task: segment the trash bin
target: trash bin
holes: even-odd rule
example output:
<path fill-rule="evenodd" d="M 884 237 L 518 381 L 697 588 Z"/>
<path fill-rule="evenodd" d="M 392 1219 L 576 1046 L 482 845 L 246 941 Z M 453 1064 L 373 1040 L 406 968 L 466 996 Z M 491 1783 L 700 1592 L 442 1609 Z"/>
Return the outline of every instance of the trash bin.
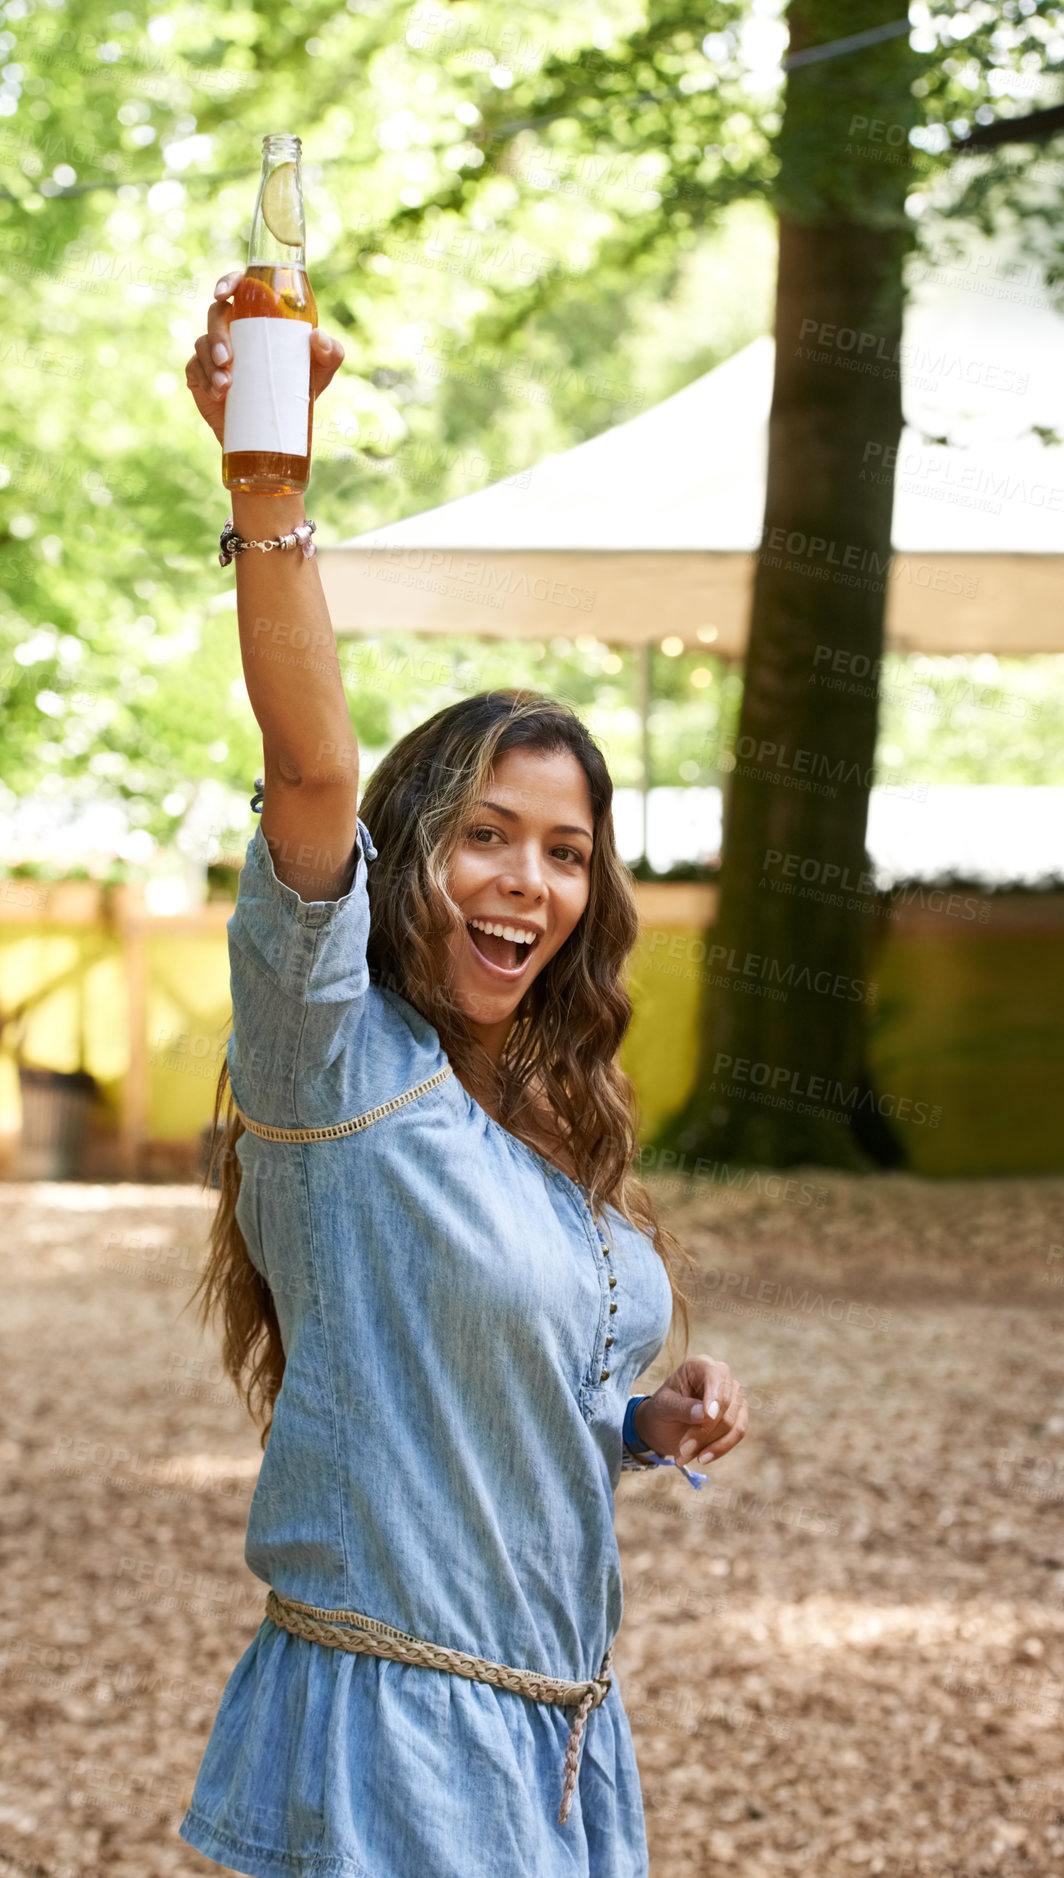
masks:
<path fill-rule="evenodd" d="M 29 1180 L 58 1180 L 76 1178 L 88 1122 L 98 1086 L 88 1071 L 64 1072 L 19 1065 L 19 1079 L 22 1109 L 22 1127 L 17 1163 L 17 1177 Z"/>

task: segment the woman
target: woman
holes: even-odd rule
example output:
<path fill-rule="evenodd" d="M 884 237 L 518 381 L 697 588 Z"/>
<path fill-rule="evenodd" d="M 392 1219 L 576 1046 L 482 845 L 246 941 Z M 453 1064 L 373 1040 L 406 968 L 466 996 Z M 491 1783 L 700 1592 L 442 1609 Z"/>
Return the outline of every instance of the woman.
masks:
<path fill-rule="evenodd" d="M 529 692 L 490 692 L 446 708 L 399 742 L 374 773 L 357 812 L 357 754 L 315 559 L 286 549 L 237 553 L 238 618 L 247 688 L 265 745 L 263 799 L 229 926 L 234 1022 L 214 1116 L 230 1083 L 217 1210 L 200 1305 L 222 1317 L 226 1366 L 264 1426 L 264 1458 L 249 1517 L 246 1562 L 271 1587 L 265 1620 L 229 1679 L 180 1833 L 209 1858 L 260 1878 L 326 1873 L 353 1877 L 646 1878 L 647 1852 L 636 1757 L 610 1656 L 623 1605 L 612 1498 L 622 1467 L 725 1455 L 748 1426 L 742 1391 L 723 1362 L 688 1356 L 651 1395 L 628 1396 L 687 1307 L 674 1279 L 681 1252 L 630 1171 L 636 1147 L 630 1087 L 616 1060 L 632 1009 L 620 973 L 637 934 L 633 896 L 613 840 L 610 779 L 599 751 L 569 708 Z M 198 408 L 220 441 L 228 381 L 227 304 L 239 275 L 223 277 L 185 377 Z M 234 496 L 234 526 L 246 542 L 290 537 L 304 519 L 303 498 Z M 313 334 L 312 395 L 320 395 L 344 357 L 338 342 Z"/>

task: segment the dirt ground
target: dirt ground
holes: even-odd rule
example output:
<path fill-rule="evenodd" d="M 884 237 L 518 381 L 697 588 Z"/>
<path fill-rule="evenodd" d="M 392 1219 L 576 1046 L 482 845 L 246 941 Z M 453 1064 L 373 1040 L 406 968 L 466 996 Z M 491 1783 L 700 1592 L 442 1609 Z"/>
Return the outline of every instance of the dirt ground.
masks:
<path fill-rule="evenodd" d="M 622 1477 L 616 1510 L 627 1598 L 615 1660 L 641 1767 L 653 1877 L 982 1878 L 982 1874 L 1052 1874 L 1064 1868 L 1064 1443 L 1064 1180 L 925 1183 L 900 1175 L 857 1180 L 816 1173 L 659 1192 L 698 1263 L 690 1349 L 723 1356 L 743 1383 L 752 1409 L 750 1434 L 700 1492 L 670 1469 Z M 0 1804 L 0 1878 L 201 1878 L 221 1870 L 175 1836 L 225 1680 L 261 1620 L 264 1589 L 242 1564 L 245 1518 L 259 1459 L 258 1439 L 184 1305 L 195 1277 L 212 1200 L 194 1186 L 3 1185 L 5 1520 L 0 1705 L 6 1742 Z"/>

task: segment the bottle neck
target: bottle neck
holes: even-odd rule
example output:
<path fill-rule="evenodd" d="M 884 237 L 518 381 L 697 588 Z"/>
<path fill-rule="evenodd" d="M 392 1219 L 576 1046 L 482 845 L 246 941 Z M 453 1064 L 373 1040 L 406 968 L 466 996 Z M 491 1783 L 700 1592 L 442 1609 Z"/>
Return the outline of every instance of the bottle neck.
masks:
<path fill-rule="evenodd" d="M 306 272 L 306 266 L 302 192 L 300 141 L 297 137 L 274 135 L 264 140 L 261 172 L 248 249 L 248 267 L 260 266 L 285 267 Z M 300 238 L 297 243 L 280 237 L 298 232 Z"/>
<path fill-rule="evenodd" d="M 296 246 L 281 242 L 269 232 L 261 213 L 257 208 L 253 223 L 248 249 L 248 269 L 257 266 L 285 267 L 306 273 L 305 242 Z"/>

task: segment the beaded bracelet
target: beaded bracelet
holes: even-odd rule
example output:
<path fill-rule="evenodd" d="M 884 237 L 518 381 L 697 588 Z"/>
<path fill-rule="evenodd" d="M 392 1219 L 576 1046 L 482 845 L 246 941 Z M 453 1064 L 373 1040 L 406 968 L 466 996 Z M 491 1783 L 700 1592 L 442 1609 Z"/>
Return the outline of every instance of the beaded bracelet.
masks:
<path fill-rule="evenodd" d="M 229 565 L 236 555 L 254 547 L 264 552 L 276 549 L 283 550 L 298 545 L 306 559 L 316 556 L 316 548 L 311 538 L 316 530 L 316 523 L 308 519 L 297 525 L 290 534 L 267 540 L 247 541 L 238 534 L 230 517 L 226 521 L 219 537 L 219 564 L 224 567 Z"/>

